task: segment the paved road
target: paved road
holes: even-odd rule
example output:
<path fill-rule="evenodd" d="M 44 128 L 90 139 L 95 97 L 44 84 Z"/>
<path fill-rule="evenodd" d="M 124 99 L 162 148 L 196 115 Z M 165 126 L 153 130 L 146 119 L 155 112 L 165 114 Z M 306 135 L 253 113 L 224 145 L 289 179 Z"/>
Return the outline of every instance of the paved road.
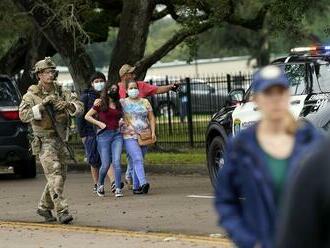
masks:
<path fill-rule="evenodd" d="M 128 230 L 142 232 L 158 232 L 188 234 L 209 236 L 211 234 L 218 234 L 222 232 L 216 225 L 217 218 L 213 207 L 212 190 L 208 177 L 198 175 L 182 176 L 160 175 L 149 175 L 151 186 L 151 190 L 149 195 L 137 196 L 126 190 L 123 198 L 116 198 L 108 192 L 105 198 L 100 198 L 91 192 L 91 180 L 89 175 L 85 173 L 77 173 L 68 175 L 65 192 L 68 197 L 71 211 L 75 218 L 73 226 L 91 226 L 104 227 L 122 230 Z M 42 175 L 38 175 L 36 179 L 23 180 L 0 175 L 0 202 L 1 206 L 0 219 L 6 221 L 43 222 L 35 213 L 36 207 L 44 185 L 46 181 Z"/>

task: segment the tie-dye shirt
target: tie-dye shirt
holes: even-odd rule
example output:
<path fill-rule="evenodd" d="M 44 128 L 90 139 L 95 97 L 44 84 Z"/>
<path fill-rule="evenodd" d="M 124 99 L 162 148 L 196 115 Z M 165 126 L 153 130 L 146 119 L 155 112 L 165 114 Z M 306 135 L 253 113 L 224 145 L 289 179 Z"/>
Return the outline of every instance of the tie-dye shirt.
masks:
<path fill-rule="evenodd" d="M 123 109 L 124 117 L 124 121 L 121 125 L 121 131 L 123 134 L 124 139 L 128 139 L 132 138 L 134 139 L 138 139 L 138 133 L 142 131 L 150 129 L 150 124 L 148 118 L 148 113 L 152 111 L 152 107 L 148 100 L 144 98 L 140 98 L 137 100 L 131 100 L 130 98 L 120 99 Z"/>

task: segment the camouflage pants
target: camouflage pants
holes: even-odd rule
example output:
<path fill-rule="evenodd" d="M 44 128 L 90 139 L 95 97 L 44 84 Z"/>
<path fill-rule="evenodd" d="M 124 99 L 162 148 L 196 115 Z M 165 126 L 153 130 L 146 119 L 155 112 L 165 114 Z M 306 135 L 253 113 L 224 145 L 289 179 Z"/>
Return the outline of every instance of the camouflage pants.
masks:
<path fill-rule="evenodd" d="M 39 155 L 40 161 L 42 165 L 47 182 L 38 207 L 42 209 L 49 210 L 55 209 L 56 213 L 60 214 L 68 210 L 68 205 L 66 200 L 63 195 L 63 190 L 67 172 L 67 166 L 65 162 L 66 153 L 63 147 L 57 138 L 42 138 L 41 150 Z"/>

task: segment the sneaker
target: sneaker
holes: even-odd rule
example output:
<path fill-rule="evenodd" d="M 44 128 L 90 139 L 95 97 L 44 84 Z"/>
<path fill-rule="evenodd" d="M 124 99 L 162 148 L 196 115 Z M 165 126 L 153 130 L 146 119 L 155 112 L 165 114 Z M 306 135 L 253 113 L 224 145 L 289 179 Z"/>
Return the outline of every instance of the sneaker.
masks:
<path fill-rule="evenodd" d="M 150 188 L 150 184 L 148 183 L 145 184 L 141 186 L 141 187 L 143 194 L 148 194 L 149 188 Z"/>
<path fill-rule="evenodd" d="M 72 215 L 70 215 L 67 211 L 62 213 L 59 215 L 59 222 L 62 224 L 69 224 L 73 219 Z"/>
<path fill-rule="evenodd" d="M 37 214 L 43 217 L 44 217 L 46 222 L 53 222 L 57 220 L 52 214 L 53 213 L 49 210 L 46 210 L 38 208 L 37 210 Z"/>
<path fill-rule="evenodd" d="M 137 188 L 139 189 L 133 189 L 133 194 L 138 195 L 143 194 L 142 187 Z"/>
<path fill-rule="evenodd" d="M 96 193 L 97 191 L 97 184 L 94 184 L 93 189 L 93 193 Z"/>
<path fill-rule="evenodd" d="M 104 197 L 105 193 L 104 189 L 104 185 L 100 185 L 99 187 L 98 185 L 97 194 L 98 196 L 103 197 Z"/>
<path fill-rule="evenodd" d="M 123 197 L 124 196 L 122 190 L 123 189 L 117 188 L 115 191 L 115 197 Z"/>
<path fill-rule="evenodd" d="M 111 185 L 111 192 L 114 193 L 116 192 L 116 187 L 115 182 L 112 182 Z M 125 183 L 121 182 L 121 188 L 119 189 L 123 189 L 124 188 L 124 184 Z"/>
<path fill-rule="evenodd" d="M 125 178 L 125 182 L 127 185 L 128 189 L 132 189 L 133 181 L 132 183 L 132 178 L 131 177 L 127 177 Z"/>

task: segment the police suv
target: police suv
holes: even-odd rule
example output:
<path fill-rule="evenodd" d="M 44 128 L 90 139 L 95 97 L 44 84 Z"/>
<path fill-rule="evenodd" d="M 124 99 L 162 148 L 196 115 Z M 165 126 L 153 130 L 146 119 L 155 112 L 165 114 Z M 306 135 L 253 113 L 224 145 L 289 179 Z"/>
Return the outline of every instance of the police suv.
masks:
<path fill-rule="evenodd" d="M 311 122 L 316 126 L 328 132 L 330 125 L 330 106 L 329 102 L 330 94 L 330 46 L 321 46 L 317 47 L 303 47 L 291 49 L 291 52 L 289 56 L 277 59 L 271 63 L 283 67 L 289 80 L 290 84 L 291 97 L 290 102 L 290 109 L 293 115 L 297 118 L 303 118 Z M 222 167 L 224 163 L 223 155 L 226 142 L 229 137 L 250 126 L 260 119 L 260 114 L 251 99 L 251 88 L 246 91 L 243 89 L 236 89 L 231 91 L 228 96 L 227 105 L 214 114 L 208 126 L 206 134 L 206 144 L 208 169 L 212 184 L 214 185 L 218 172 Z"/>

